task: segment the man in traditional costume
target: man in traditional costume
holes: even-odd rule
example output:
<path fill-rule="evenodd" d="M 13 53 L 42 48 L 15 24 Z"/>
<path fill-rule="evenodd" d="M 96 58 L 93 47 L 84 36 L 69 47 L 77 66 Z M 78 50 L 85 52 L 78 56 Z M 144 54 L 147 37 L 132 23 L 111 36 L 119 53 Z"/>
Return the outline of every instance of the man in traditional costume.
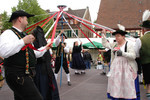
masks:
<path fill-rule="evenodd" d="M 67 61 L 66 54 L 69 53 L 69 48 L 65 42 L 64 44 L 65 39 L 67 39 L 67 38 L 63 32 L 63 29 L 60 34 L 56 37 L 55 44 L 57 47 L 56 51 L 56 55 L 55 70 L 55 77 L 57 81 L 57 79 L 58 73 L 60 69 L 61 65 L 62 65 L 66 73 L 67 78 L 68 86 L 71 86 L 70 79 L 70 75 Z M 62 60 L 62 55 L 63 57 L 63 63 Z"/>
<path fill-rule="evenodd" d="M 144 83 L 147 87 L 147 99 L 150 100 L 150 71 L 149 73 L 150 69 L 150 20 L 148 20 L 149 16 L 150 16 L 150 12 L 149 10 L 145 10 L 145 12 L 143 14 L 143 21 L 142 25 L 139 25 L 143 28 L 142 29 L 143 36 L 137 39 L 136 42 L 135 48 L 137 57 L 140 57 L 140 61 L 142 65 L 143 74 L 144 82 Z"/>
<path fill-rule="evenodd" d="M 32 34 L 28 35 L 24 32 L 23 31 L 25 30 L 28 23 L 27 19 L 30 17 L 33 17 L 34 15 L 29 14 L 21 10 L 20 10 L 18 11 L 13 12 L 10 18 L 9 22 L 12 22 L 12 28 L 5 31 L 1 34 L 0 39 L 0 57 L 1 55 L 4 59 L 5 74 L 7 85 L 11 88 L 14 93 L 14 99 L 17 100 L 43 100 L 43 99 L 35 85 L 32 77 L 33 77 L 35 73 L 35 69 L 36 59 L 37 58 L 41 57 L 50 47 L 48 46 L 51 44 L 48 44 L 44 47 L 42 47 L 38 50 L 46 48 L 45 50 L 41 52 L 33 50 L 32 49 L 28 47 L 24 50 L 21 49 L 24 47 L 24 46 L 33 42 L 35 38 Z"/>

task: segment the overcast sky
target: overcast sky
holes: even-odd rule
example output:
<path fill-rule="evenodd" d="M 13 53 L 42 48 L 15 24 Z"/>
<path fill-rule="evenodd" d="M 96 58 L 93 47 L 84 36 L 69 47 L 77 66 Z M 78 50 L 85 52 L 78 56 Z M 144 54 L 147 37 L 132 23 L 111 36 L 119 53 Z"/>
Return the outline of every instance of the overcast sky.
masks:
<path fill-rule="evenodd" d="M 58 11 L 59 9 L 58 10 L 57 5 L 61 5 L 62 4 L 67 6 L 68 7 L 63 10 L 67 10 L 69 8 L 74 9 L 72 10 L 77 9 L 82 9 L 87 7 L 87 6 L 89 7 L 92 20 L 93 21 L 97 19 L 97 14 L 99 9 L 100 1 L 102 0 L 37 0 L 41 8 L 45 10 L 50 9 L 50 11 Z M 18 4 L 18 0 L 3 0 L 2 2 L 1 0 L 0 7 L 0 13 L 4 13 L 2 12 L 7 11 L 9 15 L 10 13 L 11 15 L 11 8 L 17 5 Z"/>

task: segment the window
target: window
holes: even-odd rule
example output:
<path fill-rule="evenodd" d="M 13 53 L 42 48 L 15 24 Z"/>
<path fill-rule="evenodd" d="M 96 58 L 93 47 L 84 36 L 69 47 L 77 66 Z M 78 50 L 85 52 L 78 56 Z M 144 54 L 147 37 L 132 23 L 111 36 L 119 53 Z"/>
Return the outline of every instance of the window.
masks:
<path fill-rule="evenodd" d="M 78 36 L 78 30 L 75 31 L 77 36 Z"/>
<path fill-rule="evenodd" d="M 72 35 L 71 32 L 72 34 L 71 30 L 67 30 L 67 36 L 68 38 L 72 36 Z"/>
<path fill-rule="evenodd" d="M 102 36 L 102 33 L 99 33 L 100 36 Z"/>
<path fill-rule="evenodd" d="M 130 33 L 127 33 L 128 36 L 130 36 Z"/>
<path fill-rule="evenodd" d="M 111 33 L 106 33 L 106 37 L 109 38 L 107 37 L 111 37 Z M 102 36 L 102 33 L 99 33 L 100 36 Z"/>
<path fill-rule="evenodd" d="M 138 36 L 138 33 L 136 32 L 130 32 L 129 35 L 132 36 Z"/>
<path fill-rule="evenodd" d="M 57 36 L 57 35 L 62 31 L 58 30 L 60 31 L 56 31 L 56 38 Z"/>
<path fill-rule="evenodd" d="M 106 33 L 106 36 L 107 38 L 112 36 L 111 35 L 110 33 Z"/>

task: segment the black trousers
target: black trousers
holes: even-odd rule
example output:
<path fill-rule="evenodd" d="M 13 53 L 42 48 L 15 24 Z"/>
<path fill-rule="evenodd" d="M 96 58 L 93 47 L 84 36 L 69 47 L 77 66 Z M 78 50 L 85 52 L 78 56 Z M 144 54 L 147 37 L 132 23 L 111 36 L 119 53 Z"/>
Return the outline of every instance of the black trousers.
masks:
<path fill-rule="evenodd" d="M 142 64 L 143 76 L 145 84 L 150 84 L 150 63 L 146 64 Z"/>
<path fill-rule="evenodd" d="M 31 76 L 27 75 L 22 76 L 14 74 L 10 73 L 12 74 L 7 74 L 6 72 L 6 81 L 9 87 L 13 90 L 14 94 L 14 96 L 15 100 L 43 100 L 43 99 L 40 93 L 36 87 L 33 80 Z"/>
<path fill-rule="evenodd" d="M 55 66 L 55 73 L 57 74 L 59 72 L 61 65 L 62 61 L 61 63 L 61 57 L 56 57 Z M 67 63 L 67 59 L 65 58 L 63 58 L 63 68 L 65 71 L 67 75 L 69 72 L 68 64 Z"/>
<path fill-rule="evenodd" d="M 138 74 L 141 74 L 142 72 L 142 67 L 141 62 L 139 58 L 134 59 L 136 60 L 138 67 Z"/>

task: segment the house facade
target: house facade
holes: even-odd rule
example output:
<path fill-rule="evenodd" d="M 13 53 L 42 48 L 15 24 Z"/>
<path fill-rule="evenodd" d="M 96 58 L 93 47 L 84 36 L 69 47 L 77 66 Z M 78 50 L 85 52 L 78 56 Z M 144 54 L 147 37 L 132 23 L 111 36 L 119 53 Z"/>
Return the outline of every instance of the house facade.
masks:
<path fill-rule="evenodd" d="M 72 28 L 76 34 L 79 38 L 85 38 L 85 37 L 82 32 L 78 29 L 78 27 L 90 38 L 94 37 L 93 36 L 93 33 L 79 22 L 76 20 L 70 17 L 69 17 L 65 14 L 63 14 L 65 18 Z M 68 10 L 64 12 L 70 13 L 68 14 L 74 15 L 83 19 L 85 19 L 89 21 L 91 21 L 91 15 L 90 17 L 89 7 L 88 7 L 84 9 L 71 10 L 73 9 L 69 8 L 68 9 Z M 60 19 L 58 23 L 56 31 L 56 35 L 59 34 L 62 29 L 62 28 L 64 29 L 64 33 L 66 34 L 68 38 L 74 38 L 76 37 L 72 31 L 67 24 L 67 23 L 63 23 L 63 27 L 62 26 L 62 20 Z M 55 21 L 56 17 L 56 15 L 54 19 Z M 63 22 L 65 22 L 65 20 L 63 20 Z M 90 28 L 92 28 L 91 26 Z"/>
<path fill-rule="evenodd" d="M 96 24 L 97 23 L 103 25 L 116 30 L 118 29 L 117 24 L 120 24 L 125 26 L 127 32 L 129 32 L 129 35 L 134 36 L 141 35 L 141 27 L 139 26 L 142 22 L 142 17 L 143 13 L 146 9 L 150 9 L 150 0 L 101 0 L 101 4 L 100 5 L 97 20 Z M 97 28 L 96 27 L 96 31 L 100 33 L 101 33 L 101 29 Z M 111 38 L 111 33 L 107 33 L 108 35 L 107 34 L 108 38 L 110 36 Z"/>

